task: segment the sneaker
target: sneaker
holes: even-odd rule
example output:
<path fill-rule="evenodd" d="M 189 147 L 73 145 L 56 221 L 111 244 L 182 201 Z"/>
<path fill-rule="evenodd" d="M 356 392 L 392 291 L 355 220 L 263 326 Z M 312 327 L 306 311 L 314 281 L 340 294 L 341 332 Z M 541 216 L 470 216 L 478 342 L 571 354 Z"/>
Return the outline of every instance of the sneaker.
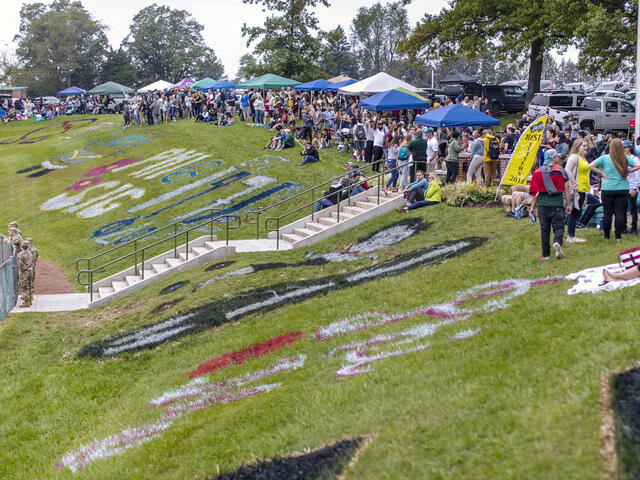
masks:
<path fill-rule="evenodd" d="M 549 257 L 547 256 L 542 255 L 541 257 L 540 255 L 540 260 L 549 260 Z"/>
<path fill-rule="evenodd" d="M 630 231 L 629 234 L 630 235 L 638 235 L 638 230 L 634 229 Z"/>
<path fill-rule="evenodd" d="M 586 239 L 579 237 L 575 237 L 567 237 L 566 241 L 568 242 L 566 243 L 581 243 L 586 242 Z"/>
<path fill-rule="evenodd" d="M 552 246 L 555 251 L 557 260 L 564 258 L 564 253 L 561 246 L 558 242 L 554 242 Z"/>
<path fill-rule="evenodd" d="M 579 229 L 583 229 L 588 227 L 584 224 L 579 222 L 576 224 L 576 228 Z"/>
<path fill-rule="evenodd" d="M 507 217 L 514 217 L 515 213 L 514 215 L 514 212 L 509 212 L 507 215 Z"/>

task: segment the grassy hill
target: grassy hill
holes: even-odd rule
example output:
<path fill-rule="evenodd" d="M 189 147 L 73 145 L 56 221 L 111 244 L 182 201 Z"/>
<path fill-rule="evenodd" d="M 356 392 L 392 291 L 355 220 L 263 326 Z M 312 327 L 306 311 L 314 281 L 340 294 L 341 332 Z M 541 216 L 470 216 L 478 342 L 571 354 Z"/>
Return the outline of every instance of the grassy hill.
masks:
<path fill-rule="evenodd" d="M 497 209 L 455 208 L 440 204 L 402 216 L 391 213 L 305 249 L 261 254 L 244 254 L 172 276 L 98 309 L 70 313 L 10 315 L 0 323 L 0 363 L 6 372 L 0 379 L 0 457 L 4 478 L 210 478 L 264 458 L 287 457 L 347 439 L 368 436 L 369 442 L 346 472 L 346 478 L 532 478 L 595 479 L 604 476 L 598 433 L 603 418 L 599 401 L 602 377 L 637 363 L 636 287 L 595 294 L 566 295 L 573 282 L 562 277 L 585 268 L 615 262 L 618 251 L 635 245 L 633 238 L 605 243 L 597 230 L 586 231 L 587 243 L 566 245 L 566 260 L 539 262 L 539 227 L 526 220 L 508 219 Z M 66 139 L 52 137 L 33 144 L 0 146 L 3 150 L 3 183 L 27 203 L 3 200 L 7 222 L 17 216 L 25 233 L 37 232 L 44 257 L 70 269 L 77 256 L 101 249 L 89 236 L 100 226 L 125 216 L 118 208 L 91 219 L 38 207 L 87 171 L 127 156 L 147 158 L 174 147 L 212 153 L 227 167 L 258 156 L 268 133 L 241 125 L 224 129 L 183 122 L 158 128 L 167 134 L 112 159 L 94 159 L 32 179 L 14 171 L 67 152 Z M 323 161 L 308 168 L 291 169 L 297 153 L 282 154 L 293 162 L 269 165 L 268 175 L 307 186 L 338 171 L 346 156 L 322 151 Z M 190 315 L 203 319 L 202 328 L 182 332 L 127 352 L 93 356 L 80 355 L 89 345 L 127 345 L 173 328 Z M 374 251 L 363 248 L 361 240 L 408 218 L 428 223 L 413 235 Z M 123 209 L 170 190 L 160 181 L 139 182 L 128 174 L 133 168 L 104 174 L 146 190 L 143 198 L 123 200 Z M 108 124 L 84 138 L 70 137 L 74 146 L 123 134 Z M 34 125 L 12 125 L 0 132 L 3 138 L 22 134 Z M 476 237 L 463 252 L 453 247 Z M 150 129 L 140 128 L 134 135 L 149 135 Z"/>

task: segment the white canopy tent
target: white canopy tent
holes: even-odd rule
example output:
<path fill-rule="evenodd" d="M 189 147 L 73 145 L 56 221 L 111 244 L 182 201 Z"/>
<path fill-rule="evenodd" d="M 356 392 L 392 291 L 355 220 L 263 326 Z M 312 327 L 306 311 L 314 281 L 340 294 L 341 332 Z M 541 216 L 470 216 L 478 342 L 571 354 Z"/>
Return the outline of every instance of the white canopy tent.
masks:
<path fill-rule="evenodd" d="M 419 92 L 419 89 L 408 83 L 394 77 L 384 72 L 381 72 L 372 76 L 350 85 L 340 88 L 337 92 L 347 95 L 369 95 L 387 91 L 397 88 L 403 88 L 412 92 Z"/>
<path fill-rule="evenodd" d="M 174 86 L 170 83 L 163 80 L 159 80 L 155 82 L 139 89 L 138 88 L 138 92 L 144 93 L 147 92 L 159 90 L 163 91 Z"/>

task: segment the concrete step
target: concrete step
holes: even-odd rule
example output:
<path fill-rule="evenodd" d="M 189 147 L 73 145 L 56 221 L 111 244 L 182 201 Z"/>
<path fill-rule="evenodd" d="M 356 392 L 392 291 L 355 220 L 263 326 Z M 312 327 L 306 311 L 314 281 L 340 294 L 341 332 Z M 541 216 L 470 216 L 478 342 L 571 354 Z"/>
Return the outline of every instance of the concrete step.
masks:
<path fill-rule="evenodd" d="M 187 259 L 187 255 L 185 252 L 182 252 L 178 253 L 178 256 L 181 260 L 186 261 Z M 191 259 L 196 257 L 198 255 L 191 251 L 190 250 L 188 257 L 188 259 Z"/>
<path fill-rule="evenodd" d="M 142 280 L 142 277 L 139 275 L 126 275 L 125 278 L 125 280 L 128 285 L 132 285 Z"/>
<path fill-rule="evenodd" d="M 343 208 L 343 210 L 344 212 L 352 215 L 356 215 L 361 213 L 365 211 L 364 209 L 358 207 L 352 206 L 347 206 Z"/>
<path fill-rule="evenodd" d="M 290 234 L 283 234 L 282 237 L 285 240 L 291 243 L 296 243 L 306 237 L 304 237 L 294 234 L 288 233 Z"/>
<path fill-rule="evenodd" d="M 111 294 L 115 291 L 114 290 L 112 287 L 99 287 L 98 290 L 99 297 L 101 298 Z"/>
<path fill-rule="evenodd" d="M 308 237 L 315 234 L 317 232 L 313 230 L 304 228 L 294 228 L 293 231 L 294 234 L 304 237 Z"/>
<path fill-rule="evenodd" d="M 206 241 L 205 243 L 205 247 L 209 249 L 213 249 L 217 247 L 217 243 L 216 242 Z"/>
<path fill-rule="evenodd" d="M 373 202 L 356 201 L 356 206 L 362 208 L 366 210 L 368 210 L 377 206 L 377 204 Z"/>
<path fill-rule="evenodd" d="M 322 224 L 320 223 L 310 222 L 305 224 L 305 228 L 316 231 L 321 231 L 327 228 L 327 225 Z"/>
<path fill-rule="evenodd" d="M 115 293 L 116 291 L 122 290 L 130 286 L 129 285 L 126 281 L 112 281 L 112 287 Z"/>
<path fill-rule="evenodd" d="M 157 274 L 158 274 L 165 271 L 169 269 L 169 267 L 166 263 L 164 264 L 154 264 L 153 263 L 152 268 L 156 275 Z"/>
<path fill-rule="evenodd" d="M 193 247 L 192 250 L 196 255 L 201 255 L 210 251 L 211 249 L 204 247 Z"/>
<path fill-rule="evenodd" d="M 167 258 L 166 260 L 165 258 L 165 263 L 171 268 L 172 268 L 184 262 L 185 261 L 181 258 Z"/>
<path fill-rule="evenodd" d="M 354 215 L 349 214 L 342 211 L 340 213 L 340 221 L 343 221 L 350 218 L 354 216 Z M 331 215 L 332 218 L 337 219 L 338 217 L 338 213 L 336 212 L 332 212 Z"/>
<path fill-rule="evenodd" d="M 337 220 L 331 217 L 323 217 L 319 219 L 318 219 L 320 223 L 324 224 L 325 226 L 330 227 L 337 224 Z"/>
<path fill-rule="evenodd" d="M 152 269 L 148 269 L 150 270 L 145 269 L 144 272 L 144 279 L 147 279 L 155 275 L 157 273 Z"/>
<path fill-rule="evenodd" d="M 377 205 L 378 203 L 378 197 L 376 196 L 368 196 L 367 199 L 367 201 L 373 203 Z M 381 194 L 380 197 L 380 203 L 383 203 L 387 201 L 391 200 L 391 199 Z"/>

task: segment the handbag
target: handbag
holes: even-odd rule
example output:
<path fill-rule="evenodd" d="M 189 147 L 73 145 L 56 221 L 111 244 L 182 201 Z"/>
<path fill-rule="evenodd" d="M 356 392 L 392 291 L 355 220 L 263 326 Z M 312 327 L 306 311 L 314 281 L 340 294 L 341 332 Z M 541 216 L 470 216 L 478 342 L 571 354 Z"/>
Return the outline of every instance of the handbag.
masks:
<path fill-rule="evenodd" d="M 622 268 L 626 270 L 631 269 L 640 265 L 640 247 L 636 247 L 636 248 L 628 250 L 623 251 L 619 253 L 619 262 Z"/>

